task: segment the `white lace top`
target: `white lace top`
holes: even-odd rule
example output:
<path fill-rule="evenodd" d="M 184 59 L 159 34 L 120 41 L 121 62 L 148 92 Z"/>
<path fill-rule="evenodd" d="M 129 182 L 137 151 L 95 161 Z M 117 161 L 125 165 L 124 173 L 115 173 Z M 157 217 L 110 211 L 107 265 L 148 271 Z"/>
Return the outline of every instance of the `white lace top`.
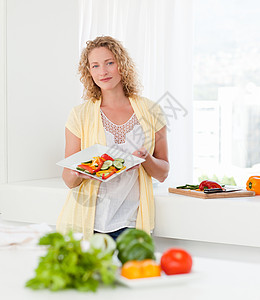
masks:
<path fill-rule="evenodd" d="M 94 230 L 101 232 L 109 232 L 117 230 L 124 227 L 135 227 L 138 208 L 139 206 L 139 190 L 138 169 L 134 169 L 123 173 L 121 176 L 118 176 L 108 182 L 101 182 L 96 204 L 96 209 Z M 127 122 L 121 125 L 115 124 L 108 119 L 101 109 L 100 111 L 106 137 L 106 142 L 107 146 L 116 147 L 120 150 L 128 153 L 132 153 L 143 145 L 145 136 L 141 126 L 135 114 L 134 113 Z"/>

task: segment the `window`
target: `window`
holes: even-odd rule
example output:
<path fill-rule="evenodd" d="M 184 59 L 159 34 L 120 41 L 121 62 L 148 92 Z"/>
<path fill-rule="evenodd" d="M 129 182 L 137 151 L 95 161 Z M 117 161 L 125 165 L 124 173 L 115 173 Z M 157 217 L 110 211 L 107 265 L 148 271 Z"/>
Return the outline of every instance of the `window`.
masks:
<path fill-rule="evenodd" d="M 244 186 L 248 176 L 260 174 L 260 29 L 260 4 L 257 0 L 241 1 L 243 0 L 223 1 L 195 0 L 194 9 L 195 32 L 194 37 L 194 122 L 194 181 L 198 181 L 203 178 L 207 178 L 218 180 L 222 182 Z"/>

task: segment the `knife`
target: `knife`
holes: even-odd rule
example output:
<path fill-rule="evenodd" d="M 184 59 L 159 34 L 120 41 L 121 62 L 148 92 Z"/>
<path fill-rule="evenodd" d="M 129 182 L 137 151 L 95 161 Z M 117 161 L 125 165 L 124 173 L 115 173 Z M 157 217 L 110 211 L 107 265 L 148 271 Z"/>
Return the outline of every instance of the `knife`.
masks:
<path fill-rule="evenodd" d="M 212 189 L 206 189 L 205 188 L 204 193 L 209 194 L 214 193 L 229 192 L 233 192 L 243 190 L 241 189 L 233 189 L 227 190 L 219 188 L 214 188 Z"/>

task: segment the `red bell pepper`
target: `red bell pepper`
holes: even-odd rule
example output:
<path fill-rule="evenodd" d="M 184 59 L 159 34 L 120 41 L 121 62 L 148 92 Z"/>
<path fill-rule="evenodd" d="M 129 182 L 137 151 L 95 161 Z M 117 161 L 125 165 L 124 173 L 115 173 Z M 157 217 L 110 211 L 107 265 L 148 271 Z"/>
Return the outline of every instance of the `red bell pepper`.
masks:
<path fill-rule="evenodd" d="M 77 166 L 85 170 L 91 174 L 95 174 L 95 172 L 90 166 L 81 164 L 82 165 L 79 165 Z"/>
<path fill-rule="evenodd" d="M 99 171 L 100 171 L 101 168 L 104 162 L 101 158 L 98 158 L 96 161 L 97 164 L 98 162 L 98 165 L 94 170 L 95 173 Z"/>
<path fill-rule="evenodd" d="M 114 161 L 114 159 L 107 154 L 103 154 L 102 156 L 101 154 L 101 158 L 105 160 L 109 160 Z"/>
<path fill-rule="evenodd" d="M 221 185 L 220 185 L 216 182 L 215 181 L 205 180 L 206 181 L 202 181 L 199 186 L 199 188 L 202 192 L 205 189 L 209 189 L 218 188 L 222 189 Z"/>
<path fill-rule="evenodd" d="M 116 170 L 114 170 L 112 171 L 106 175 L 103 173 L 102 176 L 103 181 L 104 180 L 108 178 L 114 174 L 115 172 L 116 174 Z"/>

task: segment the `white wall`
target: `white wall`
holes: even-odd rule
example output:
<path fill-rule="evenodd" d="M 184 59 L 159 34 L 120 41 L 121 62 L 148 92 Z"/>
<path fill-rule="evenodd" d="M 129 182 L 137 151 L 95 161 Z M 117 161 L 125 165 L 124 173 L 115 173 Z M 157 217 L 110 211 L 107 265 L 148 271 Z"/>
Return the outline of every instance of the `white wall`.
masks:
<path fill-rule="evenodd" d="M 6 88 L 6 97 L 3 90 L 0 95 L 1 115 L 1 129 L 0 133 L 1 143 L 5 142 L 5 135 L 7 135 L 7 145 L 0 148 L 1 162 L 1 169 L 6 171 L 0 173 L 2 183 L 6 181 L 10 182 L 55 177 L 61 175 L 61 168 L 54 164 L 64 157 L 64 125 L 70 109 L 80 102 L 79 78 L 77 74 L 78 54 L 78 2 L 74 0 L 7 0 L 1 0 L 1 6 L 6 6 L 6 14 L 1 12 L 1 24 L 6 26 L 6 40 L 1 38 L 1 44 L 7 55 L 7 60 L 2 53 L 0 58 L 1 78 L 1 88 Z M 3 164 L 7 162 L 6 170 Z M 6 79 L 6 86 L 3 80 Z"/>
<path fill-rule="evenodd" d="M 3 183 L 7 181 L 7 163 L 6 159 L 7 155 L 6 140 L 6 0 L 0 0 L 0 183 Z"/>

